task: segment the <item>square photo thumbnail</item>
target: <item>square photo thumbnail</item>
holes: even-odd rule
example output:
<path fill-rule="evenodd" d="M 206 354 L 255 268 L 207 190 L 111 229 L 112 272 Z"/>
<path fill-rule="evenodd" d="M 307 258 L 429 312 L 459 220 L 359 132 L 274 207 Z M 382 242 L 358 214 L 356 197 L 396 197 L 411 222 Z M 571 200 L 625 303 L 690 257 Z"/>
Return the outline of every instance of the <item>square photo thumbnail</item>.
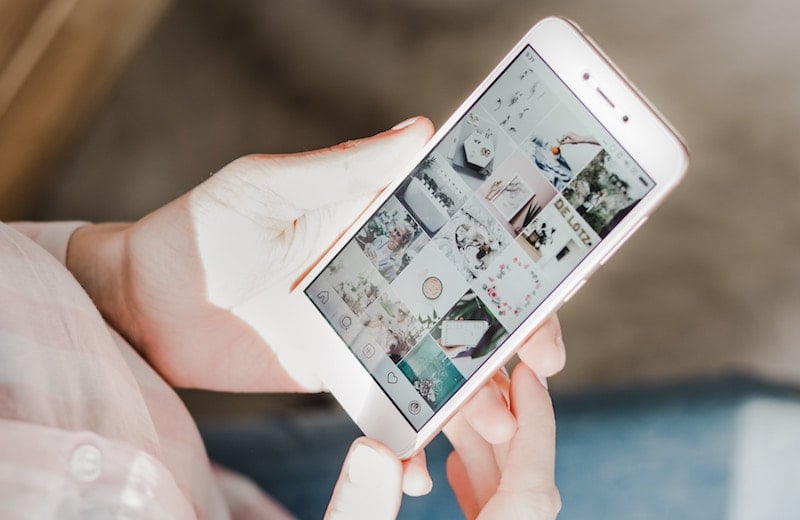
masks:
<path fill-rule="evenodd" d="M 416 347 L 398 364 L 399 368 L 412 384 L 416 390 L 434 410 L 438 410 L 466 380 L 459 371 L 431 337 L 427 334 Z"/>
<path fill-rule="evenodd" d="M 521 143 L 531 131 L 556 105 L 558 101 L 555 95 L 535 73 L 533 63 L 525 56 L 521 54 L 508 68 L 505 72 L 482 97 L 478 104 L 497 121 L 498 126 L 510 136 L 516 143 Z M 534 61 L 539 57 L 533 56 Z"/>
<path fill-rule="evenodd" d="M 413 257 L 430 240 L 419 224 L 395 197 L 391 197 L 360 230 L 355 237 L 356 242 L 362 250 L 364 254 L 386 280 L 390 282 L 406 267 Z"/>
<path fill-rule="evenodd" d="M 334 259 L 325 269 L 322 275 L 336 293 L 352 311 L 355 315 L 359 315 L 388 288 L 385 281 L 369 262 L 357 245 L 351 241 Z"/>
<path fill-rule="evenodd" d="M 652 184 L 621 167 L 606 151 L 602 149 L 563 192 L 565 198 L 600 237 L 605 237 L 651 188 Z"/>
<path fill-rule="evenodd" d="M 420 252 L 403 272 L 396 278 L 391 287 L 408 306 L 414 316 L 427 330 L 434 326 L 451 307 L 469 288 L 464 278 L 438 248 L 433 244 L 429 244 Z"/>
<path fill-rule="evenodd" d="M 319 276 L 308 288 L 307 293 L 317 307 L 340 336 L 343 339 L 349 344 L 353 341 L 361 328 L 359 319 L 333 288 L 328 281 L 325 276 Z"/>
<path fill-rule="evenodd" d="M 510 235 L 517 236 L 556 194 L 554 187 L 528 159 L 521 151 L 515 150 L 496 170 L 492 176 L 477 192 L 483 199 L 490 212 L 499 220 Z"/>
<path fill-rule="evenodd" d="M 563 280 L 579 263 L 599 240 L 593 232 L 562 197 L 558 197 L 544 209 L 518 237 L 517 242 L 522 248 L 536 263 L 539 270 L 546 279 L 551 287 Z"/>
<path fill-rule="evenodd" d="M 369 343 L 379 346 L 394 363 L 399 362 L 417 343 L 424 332 L 422 325 L 411 312 L 406 305 L 397 299 L 390 291 L 381 295 L 375 302 L 370 305 L 360 317 L 362 327 L 354 343 L 363 344 Z"/>
<path fill-rule="evenodd" d="M 509 243 L 510 238 L 501 225 L 476 198 L 471 198 L 440 231 L 433 239 L 436 245 L 468 281 L 476 278 L 485 271 L 499 253 Z"/>
<path fill-rule="evenodd" d="M 473 284 L 477 293 L 497 317 L 507 331 L 514 331 L 533 311 L 543 300 L 547 293 L 547 288 L 543 276 L 530 256 L 525 253 L 517 243 L 513 243 L 503 251 L 495 264 L 477 280 Z"/>
<path fill-rule="evenodd" d="M 450 310 L 436 326 L 430 331 L 430 335 L 465 376 L 469 376 L 485 361 L 485 357 L 496 349 L 509 333 L 498 320 L 488 306 L 470 289 Z"/>
<path fill-rule="evenodd" d="M 515 146 L 508 136 L 499 127 L 494 120 L 480 106 L 475 106 L 454 128 L 442 141 L 436 149 L 448 162 L 451 167 L 472 191 L 476 190 L 494 170 L 497 164 L 506 158 Z"/>
<path fill-rule="evenodd" d="M 397 197 L 408 209 L 429 235 L 435 234 L 463 204 L 472 193 L 470 189 L 442 156 L 434 151 L 421 162 L 410 176 L 402 183 L 397 192 Z"/>
<path fill-rule="evenodd" d="M 576 116 L 564 105 L 560 104 L 541 122 L 526 139 L 523 145 L 523 149 L 557 191 L 562 191 L 574 177 L 597 153 L 600 149 L 600 145 L 596 138 L 581 124 Z"/>

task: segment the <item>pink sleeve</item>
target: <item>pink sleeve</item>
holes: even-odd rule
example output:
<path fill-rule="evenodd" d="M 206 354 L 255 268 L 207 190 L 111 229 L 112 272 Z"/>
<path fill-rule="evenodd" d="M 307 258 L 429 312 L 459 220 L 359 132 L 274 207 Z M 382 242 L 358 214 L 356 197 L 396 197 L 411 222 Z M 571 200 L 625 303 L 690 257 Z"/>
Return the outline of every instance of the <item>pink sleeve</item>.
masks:
<path fill-rule="evenodd" d="M 26 236 L 46 250 L 60 262 L 66 266 L 66 256 L 68 243 L 73 232 L 78 228 L 88 224 L 88 222 L 80 221 L 65 221 L 61 222 L 19 222 L 9 223 L 8 225 L 20 233 Z"/>
<path fill-rule="evenodd" d="M 193 419 L 178 395 L 124 339 L 104 321 L 92 301 L 63 265 L 70 236 L 83 222 L 15 223 L 12 230 L 0 221 L 0 518 L 115 518 L 121 516 L 151 519 L 166 518 L 234 519 L 291 518 L 290 514 L 250 481 L 226 471 L 212 469 Z"/>
<path fill-rule="evenodd" d="M 73 431 L 49 427 L 38 424 L 0 418 L 0 518 L 146 518 L 150 519 L 171 518 L 195 518 L 196 514 L 166 467 L 157 459 L 124 443 L 108 439 L 89 431 Z"/>

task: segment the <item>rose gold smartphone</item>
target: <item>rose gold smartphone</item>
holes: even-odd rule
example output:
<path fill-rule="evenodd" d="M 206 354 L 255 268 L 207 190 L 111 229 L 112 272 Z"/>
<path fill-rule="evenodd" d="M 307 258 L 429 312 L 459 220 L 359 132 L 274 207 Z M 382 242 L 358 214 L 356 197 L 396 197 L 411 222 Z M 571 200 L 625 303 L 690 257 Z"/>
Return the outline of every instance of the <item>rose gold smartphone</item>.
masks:
<path fill-rule="evenodd" d="M 674 131 L 588 38 L 569 20 L 549 17 L 532 28 L 441 128 L 418 157 L 409 158 L 408 176 L 395 182 L 333 247 L 293 292 L 283 335 L 305 350 L 329 389 L 366 435 L 382 441 L 404 458 L 422 448 L 483 382 L 508 361 L 523 340 L 574 293 L 646 219 L 683 176 L 689 162 L 686 148 Z"/>

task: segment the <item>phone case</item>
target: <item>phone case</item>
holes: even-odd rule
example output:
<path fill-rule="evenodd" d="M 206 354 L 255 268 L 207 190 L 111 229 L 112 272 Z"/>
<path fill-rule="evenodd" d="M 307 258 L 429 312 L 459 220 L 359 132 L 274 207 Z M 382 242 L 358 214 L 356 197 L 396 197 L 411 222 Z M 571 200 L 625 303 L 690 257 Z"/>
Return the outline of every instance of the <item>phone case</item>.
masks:
<path fill-rule="evenodd" d="M 669 127 L 592 43 L 566 19 L 548 18 L 531 30 L 441 128 L 417 157 L 408 156 L 407 176 L 393 183 L 298 284 L 306 297 L 297 299 L 295 316 L 321 312 L 325 319 L 310 319 L 300 327 L 289 312 L 280 341 L 313 345 L 343 342 L 343 348 L 326 348 L 297 359 L 304 367 L 313 358 L 324 383 L 368 436 L 381 440 L 403 458 L 412 455 L 434 436 L 450 416 L 511 358 L 516 348 L 548 316 L 554 313 L 619 246 L 636 230 L 683 176 L 689 159 L 684 145 Z M 395 378 L 398 365 L 376 348 L 368 364 L 357 326 L 344 333 L 343 315 L 357 321 L 368 307 L 384 309 L 387 326 L 404 341 L 403 376 Z M 391 270 L 377 271 L 359 235 L 389 236 L 399 221 L 414 228 L 415 240 L 406 243 Z M 472 300 L 487 312 L 474 311 Z"/>

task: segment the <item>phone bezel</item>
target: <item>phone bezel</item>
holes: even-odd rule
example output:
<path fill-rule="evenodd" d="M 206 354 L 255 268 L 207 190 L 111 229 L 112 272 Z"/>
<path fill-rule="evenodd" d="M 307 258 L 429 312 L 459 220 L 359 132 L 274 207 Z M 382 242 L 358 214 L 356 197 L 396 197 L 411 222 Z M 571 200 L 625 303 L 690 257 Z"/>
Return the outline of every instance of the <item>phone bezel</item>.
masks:
<path fill-rule="evenodd" d="M 406 171 L 410 172 L 458 122 L 499 75 L 527 45 L 531 46 L 587 108 L 655 182 L 655 186 L 611 232 L 567 277 L 531 315 L 432 417 L 417 433 L 305 294 L 305 290 L 360 228 L 387 199 L 404 179 L 400 177 L 383 192 L 295 287 L 284 309 L 286 328 L 272 336 L 310 349 L 309 359 L 331 392 L 366 435 L 383 442 L 402 458 L 410 457 L 428 442 L 467 399 L 479 389 L 483 382 L 508 361 L 522 342 L 580 286 L 631 234 L 682 178 L 688 165 L 688 151 L 679 136 L 578 27 L 566 19 L 553 17 L 542 20 L 527 33 L 441 127 L 418 155 L 409 159 Z M 593 81 L 582 78 L 588 70 Z M 626 123 L 621 116 L 628 115 Z"/>

